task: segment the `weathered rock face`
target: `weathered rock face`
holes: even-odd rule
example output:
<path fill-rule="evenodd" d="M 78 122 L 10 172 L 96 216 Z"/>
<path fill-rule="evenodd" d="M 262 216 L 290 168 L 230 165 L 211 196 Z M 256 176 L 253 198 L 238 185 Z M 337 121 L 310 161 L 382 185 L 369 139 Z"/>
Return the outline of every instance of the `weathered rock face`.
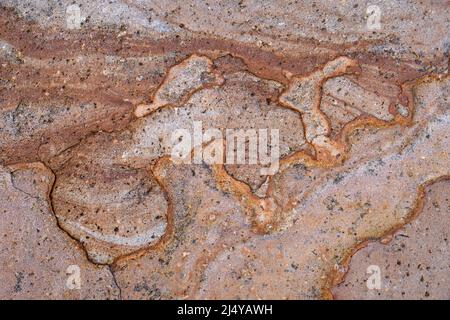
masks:
<path fill-rule="evenodd" d="M 446 189 L 431 186 L 450 177 L 450 123 L 448 61 L 448 4 L 443 0 L 424 5 L 394 0 L 371 8 L 359 1 L 342 3 L 324 2 L 281 6 L 275 2 L 222 2 L 208 6 L 196 1 L 173 2 L 165 6 L 129 1 L 47 3 L 43 1 L 2 1 L 0 16 L 0 140 L 2 239 L 1 298 L 40 298 L 49 293 L 49 298 L 110 298 L 145 299 L 191 298 L 253 298 L 296 299 L 400 297 L 423 298 L 423 287 L 407 281 L 407 275 L 393 276 L 383 294 L 365 291 L 366 265 L 386 265 L 398 258 L 394 248 L 374 244 L 359 252 L 346 280 L 332 291 L 342 281 L 352 256 L 366 244 L 387 238 L 421 215 L 426 188 L 433 188 L 432 196 L 445 203 Z M 411 266 L 417 260 L 448 261 L 448 241 L 439 245 L 412 224 L 407 253 L 401 253 Z M 238 141 L 226 139 L 231 131 L 269 136 L 269 147 L 264 145 L 268 159 L 250 157 L 265 144 L 259 141 L 256 147 L 245 139 L 242 148 L 247 158 L 240 162 Z M 448 267 L 436 262 L 435 273 L 428 273 L 429 297 L 444 297 L 449 290 Z M 75 265 L 81 270 L 81 290 L 71 290 L 67 284 L 67 267 Z M 435 212 L 426 220 L 431 229 L 450 209 L 442 203 L 442 212 Z M 380 8 L 382 17 L 380 28 L 368 25 Z M 436 249 L 429 256 L 418 243 L 423 241 Z M 177 159 L 173 145 L 182 146 L 183 156 Z M 448 229 L 436 229 L 446 240 Z M 190 136 L 176 136 L 179 129 Z M 367 257 L 366 250 L 374 250 L 375 255 Z"/>
<path fill-rule="evenodd" d="M 334 296 L 338 299 L 440 299 L 446 300 L 450 298 L 448 289 L 449 285 L 448 242 L 448 225 L 442 222 L 447 221 L 450 210 L 449 180 L 438 182 L 427 188 L 424 206 L 421 214 L 407 226 L 396 233 L 388 244 L 372 243 L 353 256 L 345 281 L 333 290 Z M 367 289 L 367 269 L 371 266 L 379 267 L 380 284 L 379 288 Z"/>
<path fill-rule="evenodd" d="M 52 172 L 39 163 L 26 164 L 0 168 L 1 191 L 0 195 L 2 222 L 0 226 L 2 241 L 0 255 L 0 277 L 1 281 L 0 294 L 0 299 L 115 299 L 119 297 L 119 290 L 110 271 L 107 267 L 96 266 L 88 262 L 83 251 L 75 240 L 71 239 L 64 231 L 60 229 L 49 205 L 48 197 L 54 178 Z M 70 280 L 72 275 L 76 276 L 75 272 L 79 274 L 80 282 Z M 79 285 L 79 290 L 70 290 L 75 287 Z"/>

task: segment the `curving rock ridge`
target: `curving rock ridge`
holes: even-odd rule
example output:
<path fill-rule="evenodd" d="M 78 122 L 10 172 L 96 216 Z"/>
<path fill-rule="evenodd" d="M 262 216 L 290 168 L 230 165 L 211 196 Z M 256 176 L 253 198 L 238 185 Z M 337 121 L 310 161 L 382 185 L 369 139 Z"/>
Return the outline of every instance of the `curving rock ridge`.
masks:
<path fill-rule="evenodd" d="M 268 122 L 259 111 L 247 110 L 249 102 L 234 93 L 230 101 L 224 97 L 231 96 L 227 88 L 233 85 L 233 76 L 242 84 L 246 82 L 265 82 L 260 79 L 241 73 L 223 74 L 228 83 L 221 87 L 194 91 L 188 88 L 193 78 L 207 71 L 203 70 L 205 64 L 198 61 L 207 61 L 206 65 L 213 65 L 209 58 L 193 56 L 174 66 L 156 94 L 173 86 L 186 86 L 186 89 L 179 89 L 180 95 L 176 100 L 187 100 L 182 94 L 191 96 L 186 104 L 171 109 L 169 115 L 155 114 L 153 118 L 135 122 L 126 131 L 109 134 L 98 133 L 84 140 L 49 164 L 58 178 L 52 192 L 53 207 L 62 227 L 85 245 L 90 258 L 97 263 L 112 263 L 116 259 L 158 242 L 166 232 L 170 212 L 163 186 L 157 183 L 163 179 L 154 175 L 152 165 L 160 158 L 170 156 L 171 133 L 177 128 L 187 128 L 191 126 L 189 122 L 202 121 L 214 128 L 224 129 L 233 127 L 244 128 L 253 121 L 251 128 L 257 123 L 259 128 L 273 128 L 274 123 Z M 283 104 L 298 112 L 302 122 L 297 129 L 303 137 L 299 140 L 313 146 L 315 158 L 300 150 L 287 155 L 280 171 L 294 164 L 308 164 L 304 158 L 299 158 L 298 154 L 305 155 L 313 166 L 330 166 L 345 159 L 345 146 L 343 142 L 331 139 L 327 117 L 320 112 L 320 99 L 322 92 L 322 83 L 328 79 L 338 76 L 357 66 L 355 61 L 342 57 L 329 62 L 320 70 L 302 80 L 293 77 L 291 86 L 279 95 L 280 110 Z M 212 164 L 212 169 L 221 188 L 237 197 L 257 232 L 267 233 L 285 227 L 291 209 L 282 208 L 271 194 L 277 190 L 272 188 L 272 181 L 278 177 L 276 172 L 269 184 L 270 191 L 262 199 L 254 193 L 248 185 L 239 179 L 239 173 L 248 170 L 244 164 L 234 173 L 229 174 L 225 165 Z M 284 150 L 294 150 L 295 146 L 283 140 L 281 146 Z M 150 108 L 153 113 L 160 108 L 172 106 L 156 103 L 160 106 Z M 226 109 L 218 117 L 217 110 Z M 243 121 L 235 121 L 237 114 Z M 222 120 L 227 113 L 226 122 Z M 267 175 L 261 181 L 269 179 Z"/>
<path fill-rule="evenodd" d="M 449 155 L 445 147 L 448 142 L 448 107 L 444 99 L 449 83 L 448 78 L 420 84 L 419 88 L 427 88 L 428 94 L 417 98 L 418 108 L 412 125 L 405 130 L 398 126 L 381 129 L 372 128 L 355 130 L 348 140 L 352 145 L 345 165 L 332 168 L 302 165 L 291 167 L 275 178 L 275 184 L 281 187 L 273 194 L 289 213 L 290 225 L 280 232 L 267 236 L 256 236 L 243 227 L 240 214 L 220 214 L 204 200 L 200 202 L 189 191 L 174 204 L 174 211 L 183 216 L 174 219 L 175 240 L 162 251 L 154 251 L 135 261 L 118 263 L 117 278 L 127 296 L 136 298 L 150 293 L 144 290 L 133 291 L 133 287 L 144 286 L 150 278 L 159 297 L 224 298 L 313 298 L 329 294 L 327 289 L 339 281 L 344 271 L 340 267 L 357 246 L 369 240 L 381 238 L 409 221 L 419 203 L 421 186 L 448 175 Z M 187 173 L 189 169 L 181 169 L 167 161 L 163 161 L 163 175 L 167 180 L 167 190 L 178 195 L 182 192 L 176 184 L 185 185 L 192 179 Z M 204 184 L 201 188 L 197 187 L 195 193 L 210 195 L 206 199 L 221 195 L 221 191 Z M 205 175 L 208 171 L 194 166 L 192 176 Z M 212 223 L 205 212 L 215 217 Z M 384 196 L 389 189 L 389 200 Z M 430 151 L 430 140 L 434 144 Z M 155 275 L 155 267 L 160 271 Z"/>
<path fill-rule="evenodd" d="M 54 178 L 53 173 L 40 163 L 31 163 L 5 167 L 0 167 L 0 200 L 2 204 L 2 221 L 0 228 L 2 243 L 0 254 L 0 278 L 2 284 L 0 288 L 0 298 L 5 300 L 18 299 L 116 299 L 120 297 L 120 290 L 117 286 L 113 276 L 107 267 L 93 265 L 87 260 L 81 247 L 58 227 L 57 221 L 52 213 L 48 198 Z M 67 284 L 69 274 L 73 272 L 73 266 L 78 266 L 82 280 L 80 290 L 68 290 Z"/>
<path fill-rule="evenodd" d="M 359 251 L 353 256 L 344 282 L 332 290 L 334 295 L 338 299 L 418 299 L 449 299 L 448 282 L 448 239 L 447 226 L 443 223 L 438 223 L 448 219 L 450 199 L 449 188 L 450 180 L 446 180 L 435 183 L 427 188 L 424 203 L 423 211 L 417 218 L 404 228 L 395 233 L 390 243 L 372 243 L 365 248 Z M 368 290 L 366 282 L 369 276 L 366 269 L 371 265 L 380 267 L 380 289 Z"/>

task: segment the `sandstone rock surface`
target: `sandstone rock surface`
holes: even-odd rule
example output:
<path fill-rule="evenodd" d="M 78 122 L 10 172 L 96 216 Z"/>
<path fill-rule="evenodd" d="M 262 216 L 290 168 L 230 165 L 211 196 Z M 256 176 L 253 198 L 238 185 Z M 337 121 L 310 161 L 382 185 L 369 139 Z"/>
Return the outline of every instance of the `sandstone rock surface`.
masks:
<path fill-rule="evenodd" d="M 0 226 L 0 298 L 129 299 L 210 299 L 449 298 L 448 191 L 450 173 L 449 38 L 449 1 L 379 1 L 323 1 L 280 4 L 281 1 L 173 1 L 166 3 L 135 1 L 44 1 L 0 0 Z M 263 153 L 248 140 L 242 145 L 246 161 L 239 161 L 239 145 L 226 140 L 229 132 L 268 136 Z M 368 265 L 379 265 L 383 277 L 381 290 L 369 290 L 366 285 Z M 181 162 L 174 159 L 174 143 L 182 143 L 186 150 Z M 192 140 L 173 139 L 178 130 L 194 134 Z M 71 282 L 74 270 L 81 273 L 80 287 L 74 289 Z"/>

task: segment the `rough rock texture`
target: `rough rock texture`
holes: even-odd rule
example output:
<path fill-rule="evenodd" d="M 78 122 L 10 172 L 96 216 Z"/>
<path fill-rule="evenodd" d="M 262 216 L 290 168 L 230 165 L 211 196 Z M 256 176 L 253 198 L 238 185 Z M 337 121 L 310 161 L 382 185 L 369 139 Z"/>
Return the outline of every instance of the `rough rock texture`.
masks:
<path fill-rule="evenodd" d="M 60 229 L 49 205 L 48 197 L 54 178 L 53 174 L 43 165 L 39 163 L 26 164 L 0 168 L 0 195 L 2 222 L 0 226 L 0 232 L 2 240 L 0 255 L 0 279 L 1 283 L 0 292 L 0 299 L 115 299 L 119 297 L 119 289 L 115 284 L 113 276 L 108 268 L 93 265 L 87 261 L 85 254 L 76 241 L 72 239 Z M 71 270 L 71 266 L 78 266 L 81 280 L 80 290 L 69 290 L 67 284 Z"/>
<path fill-rule="evenodd" d="M 353 256 L 345 282 L 341 283 L 333 292 L 337 299 L 441 299 L 450 300 L 449 281 L 449 265 L 448 227 L 447 223 L 450 210 L 450 180 L 435 183 L 426 189 L 425 203 L 420 216 L 395 234 L 389 244 L 372 243 Z M 382 283 L 380 290 L 368 290 L 366 284 L 367 279 L 366 268 L 371 265 L 376 265 L 380 267 Z"/>
<path fill-rule="evenodd" d="M 449 42 L 449 1 L 416 2 L 412 1 L 323 1 L 282 4 L 278 1 L 173 1 L 163 5 L 145 1 L 44 1 L 0 0 L 0 159 L 2 183 L 0 189 L 1 271 L 0 298 L 100 298 L 155 299 L 183 298 L 232 299 L 265 298 L 288 299 L 351 298 L 448 298 L 449 278 L 448 226 L 442 223 L 449 211 L 446 201 L 450 173 Z M 224 138 L 230 129 L 261 134 L 276 131 L 280 142 L 264 151 L 280 159 L 276 164 L 263 158 L 231 161 L 226 153 L 237 149 Z M 173 158 L 173 133 L 180 129 L 204 133 L 203 138 L 192 140 L 181 162 Z M 384 277 L 382 291 L 368 291 L 365 282 L 368 263 L 380 266 Z M 81 271 L 81 290 L 67 288 L 67 267 L 77 264 Z M 377 5 L 381 15 L 380 28 L 370 28 L 373 12 L 369 5 Z M 408 243 L 377 244 L 408 231 Z M 410 281 L 420 275 L 409 268 L 426 269 L 424 280 Z M 431 208 L 425 198 L 434 197 L 440 209 Z M 245 152 L 251 151 L 251 143 L 244 143 Z M 403 244 L 409 252 L 394 249 Z M 424 218 L 427 228 L 416 224 Z"/>

